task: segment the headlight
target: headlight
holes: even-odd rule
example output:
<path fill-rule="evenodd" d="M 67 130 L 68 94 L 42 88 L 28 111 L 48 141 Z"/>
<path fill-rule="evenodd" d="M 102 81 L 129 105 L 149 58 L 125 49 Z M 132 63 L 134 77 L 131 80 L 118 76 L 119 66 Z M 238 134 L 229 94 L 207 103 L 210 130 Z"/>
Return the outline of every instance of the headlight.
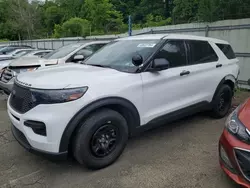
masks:
<path fill-rule="evenodd" d="M 61 103 L 73 101 L 78 99 L 82 97 L 86 92 L 88 88 L 89 87 L 83 87 L 81 88 L 66 89 L 54 90 L 47 90 L 31 89 L 33 103 L 38 104 L 46 104 Z"/>
<path fill-rule="evenodd" d="M 229 132 L 240 140 L 245 142 L 249 142 L 250 136 L 248 135 L 246 127 L 242 124 L 238 118 L 238 113 L 239 107 L 231 113 L 228 117 L 226 121 L 226 127 Z"/>

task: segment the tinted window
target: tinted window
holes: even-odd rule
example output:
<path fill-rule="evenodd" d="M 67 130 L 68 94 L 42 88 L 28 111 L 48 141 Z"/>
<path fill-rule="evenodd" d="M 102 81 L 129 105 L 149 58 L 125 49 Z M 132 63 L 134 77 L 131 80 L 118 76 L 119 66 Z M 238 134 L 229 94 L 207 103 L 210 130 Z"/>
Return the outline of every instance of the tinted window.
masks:
<path fill-rule="evenodd" d="M 233 50 L 231 46 L 227 44 L 215 44 L 218 46 L 228 59 L 232 59 L 236 58 L 236 57 Z"/>
<path fill-rule="evenodd" d="M 32 54 L 35 56 L 43 56 L 51 52 L 48 51 L 46 52 L 39 52 Z"/>
<path fill-rule="evenodd" d="M 188 45 L 189 43 L 190 53 L 190 64 L 195 64 L 206 63 L 218 61 L 218 57 L 214 50 L 213 49 L 208 42 L 204 41 L 187 41 Z"/>
<path fill-rule="evenodd" d="M 84 49 L 90 50 L 90 51 L 94 52 L 98 50 L 106 44 L 93 44 L 88 46 L 87 45 Z"/>
<path fill-rule="evenodd" d="M 185 49 L 184 42 L 180 40 L 175 40 L 177 41 L 172 40 L 174 41 L 168 41 L 167 43 L 160 51 L 155 57 L 155 59 L 160 58 L 164 58 L 169 61 L 170 67 L 178 67 L 187 65 L 187 60 L 186 53 Z"/>

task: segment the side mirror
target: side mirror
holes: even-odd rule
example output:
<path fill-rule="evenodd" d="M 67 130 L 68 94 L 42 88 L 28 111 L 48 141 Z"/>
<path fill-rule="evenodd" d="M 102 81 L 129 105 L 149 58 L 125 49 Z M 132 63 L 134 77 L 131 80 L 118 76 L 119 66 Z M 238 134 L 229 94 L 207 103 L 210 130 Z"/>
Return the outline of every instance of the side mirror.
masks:
<path fill-rule="evenodd" d="M 134 55 L 132 58 L 132 62 L 135 66 L 139 66 L 142 65 L 143 61 L 143 57 L 141 55 L 137 54 L 138 55 Z"/>
<path fill-rule="evenodd" d="M 160 58 L 158 59 L 154 59 L 153 62 L 152 69 L 155 71 L 159 71 L 164 70 L 169 68 L 169 61 L 164 58 Z"/>
<path fill-rule="evenodd" d="M 74 55 L 73 61 L 75 62 L 79 61 L 83 61 L 84 60 L 84 56 L 82 55 L 76 55 L 75 57 Z"/>

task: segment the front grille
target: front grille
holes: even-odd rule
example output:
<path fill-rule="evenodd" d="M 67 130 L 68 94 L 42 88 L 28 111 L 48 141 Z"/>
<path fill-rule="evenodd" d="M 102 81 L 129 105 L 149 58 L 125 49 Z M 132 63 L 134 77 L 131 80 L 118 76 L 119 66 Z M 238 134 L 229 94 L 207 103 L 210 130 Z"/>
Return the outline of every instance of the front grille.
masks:
<path fill-rule="evenodd" d="M 15 75 L 15 72 L 10 69 L 8 69 L 8 68 L 4 70 L 1 77 L 1 81 L 5 82 L 6 83 L 10 81 Z"/>
<path fill-rule="evenodd" d="M 250 152 L 248 151 L 237 149 L 235 149 L 235 155 L 239 166 L 241 171 L 246 179 L 249 181 L 250 181 Z"/>
<path fill-rule="evenodd" d="M 25 87 L 23 87 L 15 83 L 13 87 L 13 89 L 10 98 L 10 104 L 14 110 L 15 110 L 20 113 L 25 113 L 30 110 L 36 106 L 36 103 L 32 101 L 32 94 L 29 88 Z"/>

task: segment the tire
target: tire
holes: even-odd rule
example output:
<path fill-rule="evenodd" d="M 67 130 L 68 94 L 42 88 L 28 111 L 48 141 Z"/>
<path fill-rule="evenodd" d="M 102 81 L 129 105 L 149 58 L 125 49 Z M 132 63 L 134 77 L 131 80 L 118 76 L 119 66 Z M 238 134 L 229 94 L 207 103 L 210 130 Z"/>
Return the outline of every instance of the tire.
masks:
<path fill-rule="evenodd" d="M 104 168 L 110 165 L 117 160 L 122 153 L 126 145 L 128 138 L 128 128 L 127 123 L 125 119 L 122 115 L 115 111 L 110 109 L 102 109 L 92 114 L 82 123 L 77 131 L 73 146 L 73 153 L 75 158 L 79 163 L 84 165 L 91 169 L 99 169 Z M 104 153 L 109 151 L 109 155 Z M 112 140 L 117 139 L 114 141 Z"/>
<path fill-rule="evenodd" d="M 215 94 L 214 98 L 212 102 L 212 106 L 211 117 L 219 119 L 225 117 L 228 113 L 231 107 L 232 102 L 233 92 L 230 86 L 224 84 L 219 88 Z"/>

